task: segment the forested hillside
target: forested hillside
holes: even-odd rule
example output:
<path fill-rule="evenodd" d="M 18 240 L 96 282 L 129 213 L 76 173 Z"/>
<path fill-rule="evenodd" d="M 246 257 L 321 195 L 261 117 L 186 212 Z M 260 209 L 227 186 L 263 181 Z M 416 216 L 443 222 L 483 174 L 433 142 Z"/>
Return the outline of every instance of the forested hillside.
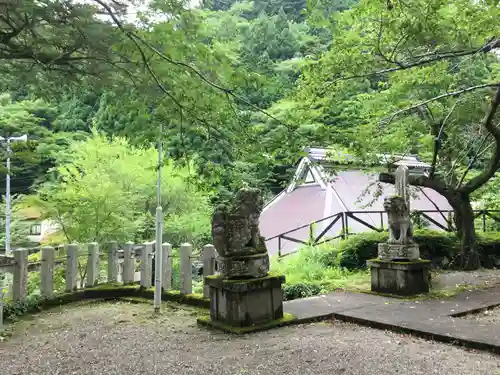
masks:
<path fill-rule="evenodd" d="M 298 159 L 304 146 L 342 147 L 364 159 L 375 152 L 416 153 L 433 165 L 431 175 L 411 182 L 435 189 L 449 200 L 457 215 L 456 225 L 468 255 L 464 257 L 464 266 L 477 262 L 473 255 L 474 234 L 471 200 L 489 208 L 498 207 L 496 171 L 500 161 L 498 118 L 500 66 L 496 49 L 499 45 L 498 1 L 392 0 L 287 0 L 257 1 L 205 0 L 198 6 L 174 0 L 148 2 L 146 7 L 138 2 L 91 0 L 85 2 L 67 1 L 25 0 L 0 8 L 0 134 L 4 137 L 28 133 L 28 143 L 12 143 L 12 191 L 25 195 L 44 208 L 46 217 L 57 217 L 75 231 L 79 224 L 64 221 L 76 215 L 75 202 L 79 202 L 79 222 L 87 222 L 106 201 L 110 205 L 100 215 L 117 218 L 109 230 L 121 225 L 137 237 L 148 234 L 151 191 L 140 190 L 144 197 L 132 205 L 138 214 L 128 216 L 113 210 L 125 201 L 112 201 L 113 196 L 136 193 L 126 183 L 140 177 L 140 153 L 151 152 L 158 138 L 159 124 L 163 124 L 163 139 L 169 166 L 165 185 L 171 180 L 193 200 L 189 210 L 173 203 L 164 209 L 170 221 L 192 223 L 192 215 L 206 218 L 210 203 L 224 199 L 244 183 L 262 188 L 270 198 L 290 177 L 289 167 Z M 115 153 L 118 160 L 129 160 L 133 168 L 114 177 L 117 166 L 109 164 Z M 71 239 L 90 240 L 107 235 L 79 228 Z M 109 182 L 108 190 L 91 188 L 102 179 Z M 207 234 L 201 223 L 195 238 Z M 124 184 L 112 185 L 113 178 L 121 178 Z M 90 167 L 88 151 L 97 165 Z"/>

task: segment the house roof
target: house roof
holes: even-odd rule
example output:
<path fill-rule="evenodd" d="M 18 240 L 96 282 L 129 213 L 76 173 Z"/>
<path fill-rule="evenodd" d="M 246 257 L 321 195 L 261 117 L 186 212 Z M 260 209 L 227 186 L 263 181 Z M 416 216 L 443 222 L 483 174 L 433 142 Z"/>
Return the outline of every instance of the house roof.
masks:
<path fill-rule="evenodd" d="M 352 168 L 338 171 L 321 162 L 329 159 L 325 149 L 309 148 L 307 155 L 300 160 L 292 180 L 287 188 L 265 205 L 260 217 L 260 232 L 267 239 L 266 243 L 270 253 L 274 254 L 279 246 L 283 253 L 293 251 L 300 245 L 292 240 L 272 238 L 290 230 L 292 232 L 286 236 L 301 241 L 307 240 L 310 234 L 308 224 L 341 212 L 356 212 L 357 217 L 374 227 L 379 227 L 384 218 L 383 200 L 386 195 L 394 194 L 394 185 L 377 182 L 377 173 Z M 412 188 L 411 209 L 423 211 L 447 211 L 452 209 L 446 199 L 433 190 L 424 188 Z M 395 165 L 407 165 L 412 173 L 425 173 L 429 165 L 419 160 L 417 156 L 411 155 L 392 162 Z M 342 228 L 342 220 L 328 229 L 329 220 L 324 220 L 315 229 L 315 236 L 327 229 L 327 236 L 337 236 Z M 355 220 L 348 220 L 349 233 L 357 233 L 371 230 L 367 226 Z M 441 212 L 429 212 L 428 216 L 442 225 L 446 225 L 446 219 Z M 380 195 L 369 192 L 363 195 L 366 188 L 375 184 L 383 190 Z M 394 160 L 382 155 L 381 160 Z M 430 228 L 438 229 L 433 223 Z"/>
<path fill-rule="evenodd" d="M 32 207 L 25 207 L 19 209 L 19 213 L 24 219 L 29 220 L 34 220 L 38 219 L 42 216 L 41 212 L 38 208 Z"/>
<path fill-rule="evenodd" d="M 320 163 L 329 162 L 336 164 L 347 164 L 356 162 L 358 159 L 353 155 L 345 153 L 338 153 L 336 156 L 334 151 L 323 148 L 306 147 L 304 150 L 307 154 L 307 158 L 311 161 Z M 374 157 L 379 160 L 381 165 L 392 164 L 397 166 L 401 165 L 405 165 L 409 167 L 424 168 L 429 168 L 432 166 L 420 160 L 420 158 L 416 155 L 410 154 L 406 155 L 390 154 L 373 154 Z"/>

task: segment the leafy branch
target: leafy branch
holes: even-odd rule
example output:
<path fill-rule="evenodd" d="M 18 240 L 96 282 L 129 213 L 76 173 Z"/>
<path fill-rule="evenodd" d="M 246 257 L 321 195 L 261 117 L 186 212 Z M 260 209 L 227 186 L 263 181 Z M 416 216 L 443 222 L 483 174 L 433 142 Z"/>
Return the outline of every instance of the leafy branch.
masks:
<path fill-rule="evenodd" d="M 411 62 L 401 62 L 391 61 L 391 58 L 385 58 L 381 55 L 385 61 L 396 64 L 397 66 L 368 73 L 356 75 L 338 77 L 331 81 L 325 83 L 322 92 L 323 93 L 334 84 L 340 81 L 355 79 L 365 78 L 392 73 L 398 71 L 411 69 L 417 67 L 424 66 L 436 62 L 448 59 L 473 55 L 480 53 L 486 53 L 492 51 L 493 49 L 500 48 L 500 38 L 492 38 L 482 46 L 475 49 L 462 50 L 443 52 L 436 51 L 425 55 L 418 56 L 419 60 Z M 383 32 L 379 31 L 378 49 L 380 50 L 380 39 Z"/>
<path fill-rule="evenodd" d="M 454 97 L 458 96 L 481 89 L 486 88 L 496 88 L 500 87 L 500 82 L 495 83 L 490 83 L 472 86 L 464 89 L 458 90 L 451 92 L 442 94 L 426 100 L 420 102 L 397 111 L 391 114 L 392 115 L 381 120 L 385 125 L 391 123 L 397 116 L 419 108 L 420 107 L 439 100 L 449 97 Z"/>

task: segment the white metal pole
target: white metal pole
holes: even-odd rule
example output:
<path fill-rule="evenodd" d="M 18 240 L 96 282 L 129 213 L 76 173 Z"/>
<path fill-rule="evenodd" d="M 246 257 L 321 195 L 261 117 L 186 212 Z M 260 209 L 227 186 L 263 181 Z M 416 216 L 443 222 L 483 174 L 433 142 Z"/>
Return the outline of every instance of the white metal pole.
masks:
<path fill-rule="evenodd" d="M 161 173 L 163 157 L 162 136 L 163 127 L 161 121 L 160 123 L 158 145 L 158 160 L 157 183 L 157 195 L 156 222 L 156 233 L 155 256 L 155 278 L 154 301 L 154 311 L 158 313 L 161 308 L 162 280 L 162 276 L 163 272 L 162 267 L 162 254 L 163 232 L 163 215 L 161 203 Z"/>
<path fill-rule="evenodd" d="M 5 228 L 6 232 L 5 239 L 5 252 L 7 256 L 11 256 L 10 243 L 10 226 L 11 212 L 10 181 L 10 156 L 11 152 L 10 143 L 10 137 L 7 140 L 7 163 L 6 186 L 6 199 L 5 206 L 6 204 L 5 211 Z"/>
<path fill-rule="evenodd" d="M 7 161 L 6 188 L 5 227 L 6 232 L 5 245 L 5 251 L 6 255 L 11 255 L 11 251 L 10 247 L 11 241 L 11 233 L 10 229 L 11 219 L 11 204 L 10 183 L 10 179 L 11 165 L 10 161 L 11 153 L 10 141 L 27 141 L 27 134 L 17 137 L 9 137 L 6 139 L 0 136 L 0 140 L 7 140 Z"/>

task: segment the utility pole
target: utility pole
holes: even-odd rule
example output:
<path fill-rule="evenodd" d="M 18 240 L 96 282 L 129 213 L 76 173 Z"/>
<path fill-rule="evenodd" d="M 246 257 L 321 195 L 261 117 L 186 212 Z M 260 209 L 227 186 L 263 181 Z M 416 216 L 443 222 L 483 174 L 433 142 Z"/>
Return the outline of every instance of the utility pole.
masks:
<path fill-rule="evenodd" d="M 154 301 L 154 312 L 159 314 L 161 307 L 162 285 L 162 275 L 163 271 L 162 267 L 163 259 L 162 253 L 163 231 L 163 213 L 161 203 L 161 179 L 162 175 L 161 172 L 163 161 L 163 149 L 162 145 L 163 137 L 163 127 L 160 121 L 158 141 L 158 159 L 157 182 L 157 203 L 155 223 L 156 228 L 155 259 L 155 278 Z"/>
<path fill-rule="evenodd" d="M 5 229 L 6 233 L 5 238 L 5 255 L 9 256 L 11 253 L 10 245 L 11 241 L 10 225 L 11 213 L 11 205 L 10 182 L 10 172 L 11 168 L 10 163 L 11 150 L 10 143 L 12 141 L 20 141 L 27 142 L 27 134 L 17 137 L 11 137 L 5 138 L 0 136 L 1 141 L 7 140 L 7 158 L 6 167 L 7 165 L 6 183 L 5 222 Z"/>

